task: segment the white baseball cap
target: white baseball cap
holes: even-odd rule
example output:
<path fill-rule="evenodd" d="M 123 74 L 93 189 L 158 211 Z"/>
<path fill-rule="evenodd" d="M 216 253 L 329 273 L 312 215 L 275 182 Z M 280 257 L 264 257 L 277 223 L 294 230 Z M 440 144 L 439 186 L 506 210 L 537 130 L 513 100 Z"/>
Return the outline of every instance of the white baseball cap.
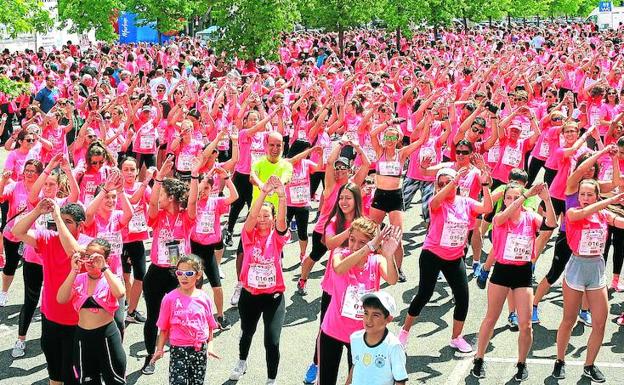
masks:
<path fill-rule="evenodd" d="M 380 301 L 382 305 L 388 312 L 391 317 L 396 318 L 399 314 L 396 303 L 393 297 L 388 293 L 384 291 L 377 291 L 375 292 L 369 293 L 362 296 L 361 299 L 362 302 L 369 298 L 376 298 Z"/>

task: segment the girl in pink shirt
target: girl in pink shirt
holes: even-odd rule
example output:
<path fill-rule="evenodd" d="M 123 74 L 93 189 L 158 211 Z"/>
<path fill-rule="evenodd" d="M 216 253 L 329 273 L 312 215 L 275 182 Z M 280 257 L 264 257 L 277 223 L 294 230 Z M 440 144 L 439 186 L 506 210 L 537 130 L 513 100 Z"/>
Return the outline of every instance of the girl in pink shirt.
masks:
<path fill-rule="evenodd" d="M 209 297 L 201 288 L 203 267 L 200 260 L 196 256 L 182 256 L 177 264 L 175 273 L 180 286 L 169 293 L 163 298 L 157 324 L 160 331 L 156 351 L 153 357 L 153 363 L 163 357 L 165 344 L 170 342 L 169 385 L 204 385 L 208 357 L 220 359 L 213 351 L 213 332 L 218 326 L 213 316 L 213 304 Z"/>
<path fill-rule="evenodd" d="M 533 294 L 532 285 L 532 263 L 536 258 L 537 249 L 536 244 L 537 235 L 540 230 L 552 230 L 557 226 L 554 211 L 546 185 L 540 184 L 533 186 L 526 194 L 522 185 L 512 182 L 505 187 L 502 211 L 493 217 L 492 250 L 484 266 L 478 279 L 479 286 L 484 288 L 491 266 L 496 263 L 488 291 L 488 306 L 486 315 L 481 324 L 478 341 L 478 348 L 472 372 L 479 378 L 484 378 L 483 359 L 504 302 L 511 290 L 519 321 L 517 379 L 524 380 L 529 376 L 526 367 L 526 360 L 532 341 L 531 321 Z M 537 195 L 546 203 L 546 218 L 524 209 L 523 204 L 526 198 Z"/>
<path fill-rule="evenodd" d="M 321 326 L 321 331 L 318 339 L 319 385 L 336 385 L 343 347 L 347 348 L 350 358 L 350 335 L 354 332 L 363 329 L 362 319 L 364 310 L 361 303 L 361 298 L 364 294 L 379 290 L 381 278 L 393 286 L 398 280 L 398 272 L 394 256 L 400 242 L 402 233 L 399 226 L 388 226 L 380 232 L 376 223 L 368 218 L 359 218 L 353 221 L 349 229 L 348 247 L 338 249 L 334 252 L 330 267 L 333 271 L 331 300 Z M 349 371 L 352 365 L 349 358 Z M 375 253 L 378 249 L 380 254 Z"/>
<path fill-rule="evenodd" d="M 76 252 L 71 258 L 71 270 L 64 282 L 60 287 L 56 296 L 58 303 L 63 304 L 71 302 L 79 317 L 75 334 L 74 351 L 74 372 L 80 384 L 85 383 L 92 379 L 103 378 L 105 384 L 126 384 L 125 376 L 126 358 L 122 345 L 120 332 L 113 320 L 113 315 L 119 306 L 118 301 L 125 293 L 123 282 L 108 267 L 107 259 L 111 250 L 110 244 L 105 239 L 94 239 L 87 246 L 85 250 Z"/>
<path fill-rule="evenodd" d="M 261 316 L 264 321 L 264 336 L 267 364 L 268 385 L 275 383 L 279 364 L 279 341 L 285 314 L 285 303 L 284 296 L 285 286 L 281 260 L 282 250 L 289 238 L 286 216 L 286 194 L 284 185 L 276 176 L 270 176 L 258 198 L 253 202 L 250 212 L 242 230 L 241 237 L 243 249 L 243 261 L 239 280 L 243 286 L 238 305 L 241 321 L 242 332 L 239 345 L 239 359 L 230 376 L 230 380 L 238 381 L 247 370 L 246 362 L 258 322 Z M 275 191 L 280 199 L 277 209 L 264 200 Z"/>
<path fill-rule="evenodd" d="M 97 187 L 106 180 L 107 175 L 110 170 L 110 166 L 114 165 L 117 162 L 115 160 L 100 141 L 95 141 L 89 145 L 86 154 L 86 163 L 83 171 L 79 167 L 75 171 L 75 176 L 79 184 L 80 190 L 79 201 L 88 206 L 95 196 Z"/>
<path fill-rule="evenodd" d="M 586 295 L 589 305 L 592 310 L 592 330 L 587 345 L 587 353 L 584 365 L 584 373 L 593 378 L 604 377 L 594 363 L 600 349 L 604 336 L 604 332 L 609 308 L 607 296 L 605 269 L 605 261 L 602 257 L 607 235 L 607 226 L 613 226 L 619 228 L 624 228 L 624 218 L 618 216 L 605 209 L 612 204 L 622 204 L 624 200 L 624 193 L 620 193 L 608 199 L 600 200 L 600 185 L 595 179 L 585 179 L 580 182 L 578 198 L 580 206 L 569 210 L 565 213 L 567 242 L 573 253 L 565 269 L 563 287 L 563 303 L 564 311 L 562 320 L 557 333 L 557 359 L 555 366 L 554 373 L 560 372 L 565 366 L 564 360 L 572 330 L 576 323 L 577 316 L 583 295 Z"/>
<path fill-rule="evenodd" d="M 492 209 L 492 203 L 489 189 L 490 183 L 490 177 L 485 171 L 480 174 L 483 196 L 483 202 L 479 202 L 471 198 L 461 196 L 457 192 L 459 182 L 468 169 L 463 168 L 458 171 L 448 168 L 442 168 L 436 175 L 436 192 L 429 205 L 431 218 L 430 225 L 424 243 L 419 263 L 420 271 L 420 278 L 417 295 L 412 301 L 404 324 L 399 336 L 401 343 L 406 346 L 412 324 L 433 295 L 438 276 L 441 270 L 452 289 L 455 301 L 454 319 L 450 346 L 464 353 L 471 352 L 472 348 L 461 335 L 468 310 L 468 287 L 464 260 L 466 247 L 469 237 L 469 230 L 474 223 L 477 215 L 489 213 Z"/>

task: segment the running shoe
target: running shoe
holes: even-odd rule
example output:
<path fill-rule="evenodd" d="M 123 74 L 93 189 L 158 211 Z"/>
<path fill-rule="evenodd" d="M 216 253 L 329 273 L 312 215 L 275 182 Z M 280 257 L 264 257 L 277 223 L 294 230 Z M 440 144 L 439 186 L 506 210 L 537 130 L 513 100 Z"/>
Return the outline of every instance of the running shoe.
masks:
<path fill-rule="evenodd" d="M 475 278 L 479 276 L 481 264 L 478 262 L 473 262 L 472 267 L 473 273 L 473 275 Z"/>
<path fill-rule="evenodd" d="M 219 329 L 223 331 L 225 330 L 229 330 L 231 328 L 231 324 L 230 323 L 225 316 L 218 316 L 217 318 L 217 322 L 219 326 Z"/>
<path fill-rule="evenodd" d="M 277 383 L 275 379 L 267 379 L 266 385 L 277 385 Z"/>
<path fill-rule="evenodd" d="M 451 340 L 449 345 L 463 353 L 469 353 L 473 351 L 473 349 L 471 345 L 465 340 L 463 336 L 459 336 L 456 338 Z"/>
<path fill-rule="evenodd" d="M 291 220 L 290 227 L 290 231 L 295 232 L 297 231 L 297 224 L 295 219 L 294 218 Z"/>
<path fill-rule="evenodd" d="M 14 358 L 24 357 L 25 353 L 26 346 L 25 341 L 23 341 L 18 339 L 15 343 L 15 344 L 10 355 Z"/>
<path fill-rule="evenodd" d="M 308 294 L 306 286 L 307 282 L 307 280 L 299 279 L 297 285 L 297 293 L 302 296 L 304 296 Z"/>
<path fill-rule="evenodd" d="M 592 327 L 592 319 L 590 311 L 586 310 L 581 310 L 579 313 L 579 321 L 586 326 L 591 327 Z"/>
<path fill-rule="evenodd" d="M 599 383 L 603 383 L 607 380 L 606 379 L 602 372 L 594 365 L 587 365 L 589 366 L 584 366 L 584 369 L 583 376 L 587 377 L 591 379 L 591 381 Z"/>
<path fill-rule="evenodd" d="M 398 282 L 399 282 L 403 283 L 407 281 L 407 279 L 402 269 L 398 269 Z"/>
<path fill-rule="evenodd" d="M 236 365 L 232 371 L 228 380 L 237 381 L 245 374 L 247 369 L 247 365 L 245 360 L 238 360 L 237 364 Z"/>
<path fill-rule="evenodd" d="M 486 376 L 484 364 L 484 360 L 481 358 L 475 358 L 473 362 L 473 367 L 471 371 L 471 375 L 476 378 L 481 379 L 485 378 Z"/>
<path fill-rule="evenodd" d="M 614 291 L 618 292 L 622 291 L 619 289 L 621 289 L 619 285 L 619 279 L 618 277 L 614 277 L 612 280 L 611 284 L 609 288 L 610 290 L 614 290 Z"/>
<path fill-rule="evenodd" d="M 232 234 L 233 233 L 228 230 L 226 230 L 225 229 L 223 238 L 225 246 L 232 247 L 233 245 Z"/>
<path fill-rule="evenodd" d="M 313 384 L 316 382 L 318 371 L 318 367 L 315 363 L 311 363 L 308 368 L 306 372 L 303 380 L 304 384 Z"/>
<path fill-rule="evenodd" d="M 154 374 L 155 370 L 155 364 L 151 362 L 152 358 L 152 355 L 147 355 L 145 361 L 143 368 L 141 370 L 142 374 L 146 375 L 150 375 Z"/>
<path fill-rule="evenodd" d="M 565 379 L 566 375 L 565 370 L 565 362 L 560 360 L 556 360 L 552 374 L 552 376 L 556 379 Z"/>
<path fill-rule="evenodd" d="M 620 326 L 624 326 L 624 313 L 623 313 L 617 318 L 616 323 L 617 324 Z"/>
<path fill-rule="evenodd" d="M 141 313 L 137 310 L 136 310 L 131 313 L 128 313 L 126 317 L 125 321 L 129 323 L 142 323 L 146 322 L 146 317 Z"/>
<path fill-rule="evenodd" d="M 235 307 L 239 305 L 238 304 L 240 297 L 242 289 L 242 283 L 240 282 L 238 282 L 235 287 L 230 301 L 231 305 Z"/>
<path fill-rule="evenodd" d="M 517 382 L 522 382 L 528 379 L 529 374 L 526 365 L 526 363 L 520 362 L 518 362 L 516 366 L 517 368 L 517 372 L 514 378 Z"/>
<path fill-rule="evenodd" d="M 518 321 L 518 317 L 516 313 L 515 312 L 511 312 L 508 317 L 508 325 L 512 331 L 517 331 L 519 330 Z"/>
<path fill-rule="evenodd" d="M 533 323 L 531 324 L 538 324 L 540 323 L 538 307 L 537 306 L 533 306 L 531 322 Z"/>
<path fill-rule="evenodd" d="M 0 307 L 5 307 L 8 301 L 8 293 L 6 292 L 0 292 Z"/>
<path fill-rule="evenodd" d="M 225 275 L 221 267 L 219 265 L 218 270 L 220 279 L 225 279 Z"/>
<path fill-rule="evenodd" d="M 409 338 L 409 332 L 402 328 L 399 333 L 398 337 L 399 341 L 403 347 L 405 351 L 406 348 L 407 350 L 407 346 Z"/>

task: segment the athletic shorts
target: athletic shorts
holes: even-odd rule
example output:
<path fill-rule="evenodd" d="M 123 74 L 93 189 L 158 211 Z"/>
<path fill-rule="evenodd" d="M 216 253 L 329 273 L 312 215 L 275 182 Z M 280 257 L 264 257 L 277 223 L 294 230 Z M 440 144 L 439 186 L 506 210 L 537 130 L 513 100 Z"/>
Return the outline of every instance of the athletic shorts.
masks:
<path fill-rule="evenodd" d="M 606 286 L 605 267 L 605 262 L 602 256 L 590 257 L 581 257 L 572 255 L 569 260 L 565 268 L 564 275 L 565 281 L 569 287 L 576 291 L 597 290 L 604 288 Z"/>
<path fill-rule="evenodd" d="M 404 211 L 403 202 L 403 195 L 401 189 L 390 190 L 376 189 L 374 195 L 371 207 L 389 213 L 393 211 Z"/>
<path fill-rule="evenodd" d="M 528 287 L 532 287 L 532 273 L 531 262 L 521 265 L 513 265 L 511 264 L 495 263 L 490 282 L 497 285 L 513 289 Z"/>

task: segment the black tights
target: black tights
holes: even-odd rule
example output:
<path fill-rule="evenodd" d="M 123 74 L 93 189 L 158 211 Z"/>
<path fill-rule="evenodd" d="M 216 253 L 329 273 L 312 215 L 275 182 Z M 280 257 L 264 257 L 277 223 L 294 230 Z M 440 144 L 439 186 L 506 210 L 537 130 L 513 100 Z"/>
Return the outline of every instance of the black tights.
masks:
<path fill-rule="evenodd" d="M 143 290 L 146 306 L 146 321 L 144 325 L 144 337 L 146 350 L 149 355 L 153 355 L 156 343 L 158 330 L 156 325 L 159 315 L 161 302 L 164 296 L 169 292 L 173 290 L 179 285 L 172 269 L 157 266 L 152 264 L 149 267 L 144 279 Z"/>
<path fill-rule="evenodd" d="M 24 290 L 24 302 L 20 310 L 18 325 L 18 336 L 26 336 L 40 297 L 43 279 L 43 275 L 42 266 L 38 264 L 29 262 L 24 262 L 23 266 Z"/>
<path fill-rule="evenodd" d="M 239 359 L 246 360 L 248 356 L 254 334 L 261 316 L 262 316 L 264 325 L 264 342 L 267 366 L 268 379 L 275 379 L 277 375 L 280 357 L 279 345 L 281 332 L 285 316 L 285 302 L 283 293 L 253 295 L 243 288 L 240 298 L 238 307 L 240 316 L 242 334 L 239 343 Z"/>
<path fill-rule="evenodd" d="M 328 335 L 321 331 L 318 340 L 319 360 L 319 380 L 318 385 L 336 385 L 337 381 L 338 373 L 343 351 L 343 347 L 347 347 L 348 369 L 350 371 L 353 365 L 351 355 L 351 348 L 350 343 L 346 343 L 338 340 Z"/>
<path fill-rule="evenodd" d="M 74 362 L 74 369 L 81 384 L 86 384 L 101 385 L 100 375 L 106 385 L 119 384 L 126 384 L 125 376 L 126 366 L 126 357 L 123 347 L 120 333 L 115 323 L 113 322 L 95 329 L 89 330 L 76 327 L 73 358 Z"/>
<path fill-rule="evenodd" d="M 231 234 L 234 230 L 235 224 L 245 204 L 247 205 L 248 209 L 251 207 L 252 196 L 253 192 L 253 187 L 251 183 L 249 174 L 243 174 L 236 171 L 233 176 L 232 181 L 239 195 L 238 199 L 231 204 L 228 219 L 228 225 L 227 229 Z"/>
<path fill-rule="evenodd" d="M 420 278 L 417 295 L 411 302 L 408 312 L 409 315 L 415 317 L 419 316 L 423 308 L 429 301 L 433 294 L 440 270 L 442 272 L 452 291 L 454 297 L 455 305 L 453 319 L 461 322 L 465 321 L 467 315 L 469 302 L 469 296 L 467 278 L 463 257 L 455 260 L 445 260 L 428 250 L 422 250 L 419 262 L 420 272 Z"/>

